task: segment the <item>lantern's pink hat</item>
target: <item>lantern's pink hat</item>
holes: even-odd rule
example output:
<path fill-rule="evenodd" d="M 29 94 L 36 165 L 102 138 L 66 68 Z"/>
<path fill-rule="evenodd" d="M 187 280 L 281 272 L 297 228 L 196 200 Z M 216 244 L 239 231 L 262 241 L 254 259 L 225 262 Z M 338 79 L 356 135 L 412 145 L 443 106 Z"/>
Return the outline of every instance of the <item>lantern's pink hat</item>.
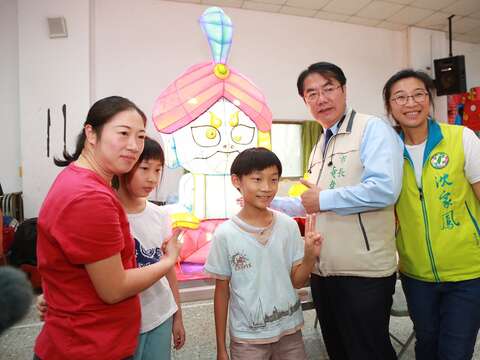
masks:
<path fill-rule="evenodd" d="M 198 64 L 189 68 L 163 91 L 155 102 L 153 112 L 153 121 L 158 131 L 169 134 L 187 125 L 204 113 L 222 97 L 227 99 L 244 112 L 257 126 L 260 131 L 269 131 L 272 123 L 272 114 L 263 95 L 251 81 L 233 69 L 224 64 L 220 64 L 211 61 Z"/>

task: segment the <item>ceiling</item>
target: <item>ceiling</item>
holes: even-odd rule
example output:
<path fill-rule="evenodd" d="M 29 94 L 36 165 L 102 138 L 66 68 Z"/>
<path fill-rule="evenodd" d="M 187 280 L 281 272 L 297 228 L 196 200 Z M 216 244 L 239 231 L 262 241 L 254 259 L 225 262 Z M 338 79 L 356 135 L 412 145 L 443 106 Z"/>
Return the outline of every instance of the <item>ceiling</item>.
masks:
<path fill-rule="evenodd" d="M 201 4 L 223 7 L 229 7 L 314 18 L 384 28 L 392 30 L 405 30 L 408 26 L 412 26 L 448 32 L 448 16 L 455 15 L 452 21 L 453 40 L 480 44 L 480 0 L 353 0 L 221 0 L 169 0 L 171 1 Z"/>

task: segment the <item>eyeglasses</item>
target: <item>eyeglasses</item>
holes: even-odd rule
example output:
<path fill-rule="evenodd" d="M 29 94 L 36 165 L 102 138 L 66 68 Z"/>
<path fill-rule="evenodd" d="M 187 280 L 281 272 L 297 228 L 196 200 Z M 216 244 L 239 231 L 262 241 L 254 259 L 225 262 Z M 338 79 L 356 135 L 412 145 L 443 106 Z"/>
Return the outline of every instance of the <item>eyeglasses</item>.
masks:
<path fill-rule="evenodd" d="M 424 91 L 418 91 L 412 95 L 406 96 L 408 95 L 399 95 L 393 98 L 391 98 L 391 101 L 394 101 L 397 105 L 402 106 L 406 105 L 408 103 L 408 99 L 411 98 L 416 103 L 423 103 L 425 100 L 428 93 Z"/>
<path fill-rule="evenodd" d="M 331 98 L 336 90 L 342 86 L 343 85 L 338 85 L 336 86 L 332 85 L 328 85 L 324 87 L 314 91 L 308 93 L 304 98 L 307 103 L 313 103 L 317 101 L 320 95 L 321 94 L 326 97 Z"/>

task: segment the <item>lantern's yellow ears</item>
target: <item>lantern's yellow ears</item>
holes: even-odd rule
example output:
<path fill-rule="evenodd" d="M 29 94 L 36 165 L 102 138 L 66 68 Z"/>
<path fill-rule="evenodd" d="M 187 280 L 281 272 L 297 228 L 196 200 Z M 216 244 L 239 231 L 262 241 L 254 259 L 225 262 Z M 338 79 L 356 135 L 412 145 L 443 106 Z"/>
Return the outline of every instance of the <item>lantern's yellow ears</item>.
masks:
<path fill-rule="evenodd" d="M 172 223 L 171 225 L 173 229 L 178 228 L 190 229 L 194 230 L 198 228 L 200 224 L 200 220 L 197 217 L 190 213 L 185 212 L 183 213 L 176 213 L 171 215 L 171 219 Z"/>

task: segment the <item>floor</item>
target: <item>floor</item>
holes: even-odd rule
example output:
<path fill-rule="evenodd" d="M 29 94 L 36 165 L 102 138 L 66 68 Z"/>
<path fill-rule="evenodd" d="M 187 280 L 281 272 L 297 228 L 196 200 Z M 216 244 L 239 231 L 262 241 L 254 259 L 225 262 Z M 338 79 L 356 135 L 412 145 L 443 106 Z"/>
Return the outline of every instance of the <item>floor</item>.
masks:
<path fill-rule="evenodd" d="M 187 342 L 183 349 L 173 352 L 173 359 L 203 360 L 216 358 L 213 313 L 213 305 L 211 301 L 201 301 L 183 305 L 185 326 L 187 334 Z M 37 320 L 33 307 L 30 314 L 21 322 L 3 334 L 0 338 L 0 360 L 32 360 L 32 350 L 35 339 L 41 328 L 42 324 Z M 323 360 L 328 359 L 319 329 L 314 328 L 315 311 L 311 310 L 304 311 L 305 323 L 303 334 L 309 359 Z M 403 340 L 407 338 L 412 328 L 412 324 L 408 317 L 392 317 L 391 324 L 391 333 Z M 413 343 L 402 358 L 402 360 L 414 359 Z M 480 351 L 478 341 L 474 359 L 480 359 Z M 394 347 L 399 351 L 399 346 L 394 343 Z"/>

